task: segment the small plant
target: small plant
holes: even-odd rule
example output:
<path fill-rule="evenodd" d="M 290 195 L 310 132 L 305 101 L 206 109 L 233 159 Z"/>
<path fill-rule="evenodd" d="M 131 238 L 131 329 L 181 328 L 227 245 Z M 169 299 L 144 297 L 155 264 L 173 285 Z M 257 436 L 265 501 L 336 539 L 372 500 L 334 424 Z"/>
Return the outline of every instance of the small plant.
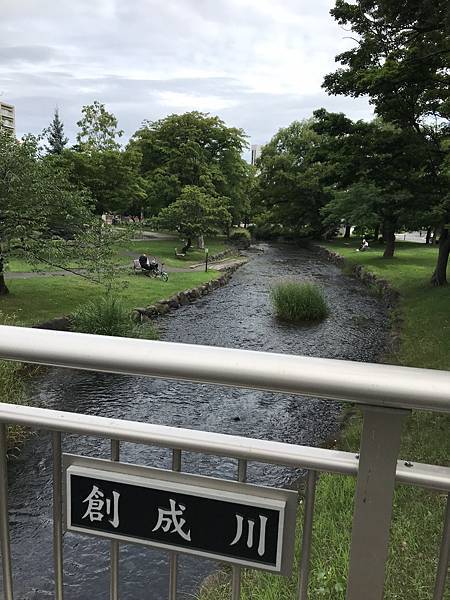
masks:
<path fill-rule="evenodd" d="M 330 313 L 323 292 L 320 287 L 312 283 L 304 283 L 291 281 L 277 283 L 271 290 L 271 298 L 275 311 L 276 316 L 280 319 L 291 322 L 299 323 L 309 321 L 318 321 L 323 319 Z"/>
<path fill-rule="evenodd" d="M 72 329 L 77 332 L 120 337 L 144 337 L 148 339 L 156 339 L 157 335 L 154 329 L 151 325 L 137 325 L 133 322 L 129 313 L 117 297 L 107 294 L 107 295 L 99 297 L 79 307 L 72 316 L 71 320 L 72 324 Z"/>
<path fill-rule="evenodd" d="M 241 249 L 246 249 L 250 247 L 251 241 L 251 237 L 250 233 L 247 229 L 241 228 L 236 228 L 231 231 L 229 237 L 230 242 L 238 248 Z"/>

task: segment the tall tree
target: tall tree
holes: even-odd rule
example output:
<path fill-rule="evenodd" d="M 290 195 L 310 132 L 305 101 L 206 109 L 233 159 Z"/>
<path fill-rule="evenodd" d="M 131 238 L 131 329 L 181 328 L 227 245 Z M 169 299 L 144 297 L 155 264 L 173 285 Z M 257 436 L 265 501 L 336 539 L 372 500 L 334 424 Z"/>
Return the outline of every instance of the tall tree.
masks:
<path fill-rule="evenodd" d="M 338 216 L 341 209 L 340 219 L 359 219 L 353 225 L 375 225 L 377 221 L 382 223 L 383 233 L 386 243 L 384 258 L 390 258 L 394 255 L 395 241 L 395 232 L 398 227 L 413 224 L 419 211 L 423 205 L 430 179 L 429 174 L 423 168 L 426 158 L 427 147 L 422 137 L 413 129 L 405 130 L 376 118 L 371 124 L 363 121 L 353 122 L 342 114 L 328 113 L 324 108 L 314 112 L 315 120 L 313 127 L 322 136 L 320 152 L 321 160 L 326 168 L 323 172 L 323 180 L 333 192 L 333 201 L 323 210 L 329 220 L 332 215 Z"/>
<path fill-rule="evenodd" d="M 48 143 L 45 147 L 46 151 L 50 154 L 61 154 L 68 142 L 68 138 L 64 134 L 64 126 L 61 120 L 60 120 L 58 108 L 55 108 L 54 116 L 52 121 L 49 127 L 45 130 L 45 134 L 47 138 Z"/>
<path fill-rule="evenodd" d="M 0 131 L 0 252 L 4 258 L 0 262 L 0 294 L 8 294 L 8 289 L 4 280 L 3 269 L 5 260 L 9 252 L 15 249 L 24 254 L 26 258 L 31 259 L 42 252 L 46 244 L 52 245 L 55 239 L 64 240 L 73 236 L 90 216 L 89 198 L 70 183 L 64 170 L 39 157 L 37 140 L 30 136 L 20 143 Z"/>
<path fill-rule="evenodd" d="M 368 95 L 377 112 L 385 121 L 392 122 L 405 131 L 414 130 L 435 143 L 435 150 L 429 154 L 426 160 L 434 181 L 435 194 L 440 196 L 441 216 L 441 230 L 439 258 L 431 281 L 436 285 L 446 284 L 446 272 L 450 248 L 449 224 L 450 220 L 450 207 L 447 200 L 448 180 L 438 164 L 443 160 L 442 153 L 447 146 L 440 141 L 449 134 L 448 122 L 450 115 L 448 92 L 450 85 L 450 71 L 448 67 L 450 52 L 449 17 L 449 4 L 446 0 L 359 0 L 355 3 L 338 0 L 331 13 L 341 26 L 350 27 L 356 38 L 355 47 L 335 57 L 343 66 L 325 77 L 324 86 L 330 93 L 354 96 Z M 433 120 L 437 120 L 439 135 L 434 135 Z"/>
<path fill-rule="evenodd" d="M 135 133 L 130 143 L 130 147 L 137 147 L 142 155 L 142 174 L 148 182 L 147 212 L 151 215 L 158 214 L 159 210 L 177 199 L 185 186 L 195 186 L 210 194 L 229 197 L 235 220 L 241 219 L 242 195 L 247 176 L 246 164 L 241 155 L 247 144 L 242 130 L 226 126 L 218 117 L 194 111 L 180 115 L 171 115 L 161 120 L 144 122 L 143 127 Z"/>
<path fill-rule="evenodd" d="M 139 151 L 135 148 L 128 148 L 124 150 L 93 150 L 89 152 L 79 152 L 71 150 L 67 150 L 61 155 L 56 160 L 64 165 L 73 184 L 87 189 L 95 203 L 95 213 L 100 214 L 105 212 L 140 215 L 146 199 L 146 182 L 141 176 L 139 171 L 141 159 Z M 55 161 L 55 157 L 50 157 L 50 160 Z"/>
<path fill-rule="evenodd" d="M 272 225 L 281 227 L 284 231 L 303 236 L 320 236 L 324 231 L 323 222 L 320 211 L 330 197 L 321 180 L 323 173 L 322 161 L 317 154 L 321 141 L 321 135 L 315 131 L 311 120 L 295 121 L 289 126 L 281 129 L 263 149 L 258 165 L 259 173 L 257 186 L 260 205 L 266 207 L 266 216 Z"/>
<path fill-rule="evenodd" d="M 90 105 L 83 106 L 82 111 L 82 118 L 76 123 L 80 129 L 77 135 L 78 148 L 82 151 L 88 152 L 93 151 L 116 150 L 120 148 L 120 145 L 116 139 L 123 135 L 123 131 L 118 129 L 118 122 L 116 117 L 111 113 L 106 110 L 105 105 L 96 100 Z"/>

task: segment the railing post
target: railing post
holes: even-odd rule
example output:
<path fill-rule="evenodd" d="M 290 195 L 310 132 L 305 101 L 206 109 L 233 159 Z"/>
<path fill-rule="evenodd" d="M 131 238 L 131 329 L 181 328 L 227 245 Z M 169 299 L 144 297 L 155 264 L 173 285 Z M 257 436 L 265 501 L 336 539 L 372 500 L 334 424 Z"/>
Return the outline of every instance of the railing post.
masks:
<path fill-rule="evenodd" d="M 63 558 L 63 525 L 62 521 L 63 517 L 62 506 L 62 445 L 60 432 L 53 432 L 52 436 L 53 454 L 53 541 L 54 559 L 55 581 L 55 598 L 58 600 L 63 600 L 64 595 L 63 582 L 64 573 Z"/>
<path fill-rule="evenodd" d="M 239 600 L 241 592 L 241 569 L 238 565 L 232 565 L 232 570 L 231 600 Z M 244 459 L 238 459 L 238 475 L 237 480 L 240 482 L 245 482 L 247 477 L 247 461 Z"/>
<path fill-rule="evenodd" d="M 304 513 L 302 539 L 298 592 L 298 600 L 308 600 L 308 589 L 310 569 L 310 561 L 312 538 L 313 522 L 315 497 L 317 478 L 317 472 L 311 469 L 308 473 L 304 502 Z"/>
<path fill-rule="evenodd" d="M 0 423 L 0 541 L 2 557 L 3 585 L 3 591 L 5 600 L 13 600 L 13 587 L 10 542 L 9 520 L 8 507 L 8 486 L 7 463 L 7 427 L 4 423 Z"/>
<path fill-rule="evenodd" d="M 353 520 L 349 570 L 346 600 L 383 600 L 383 595 L 386 563 L 388 551 L 393 496 L 397 461 L 400 444 L 402 426 L 405 418 L 410 413 L 406 410 L 367 406 L 362 409 L 364 416 Z"/>
<path fill-rule="evenodd" d="M 171 552 L 169 562 L 169 600 L 176 600 L 177 592 L 178 566 L 178 554 L 175 552 Z M 181 450 L 177 449 L 173 449 L 172 454 L 172 470 L 176 472 L 181 472 Z"/>
<path fill-rule="evenodd" d="M 443 531 L 440 552 L 438 567 L 433 598 L 433 600 L 442 600 L 444 595 L 450 554 L 450 492 L 447 496 L 447 501 L 444 519 Z"/>
<path fill-rule="evenodd" d="M 119 596 L 119 553 L 120 555 L 119 542 L 113 539 L 110 543 L 110 600 L 118 600 Z M 111 443 L 111 461 L 116 462 L 120 461 L 120 441 L 112 438 Z"/>

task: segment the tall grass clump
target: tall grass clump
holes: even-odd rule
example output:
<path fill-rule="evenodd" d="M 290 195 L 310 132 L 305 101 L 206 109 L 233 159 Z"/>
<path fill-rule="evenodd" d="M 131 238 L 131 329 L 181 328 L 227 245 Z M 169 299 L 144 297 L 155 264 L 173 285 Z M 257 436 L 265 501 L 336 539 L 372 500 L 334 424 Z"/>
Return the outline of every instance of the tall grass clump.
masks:
<path fill-rule="evenodd" d="M 321 288 L 315 284 L 306 282 L 285 281 L 277 284 L 271 289 L 271 298 L 274 308 L 276 316 L 280 319 L 291 322 L 298 323 L 310 321 L 319 321 L 325 318 L 329 313 L 328 306 Z"/>
<path fill-rule="evenodd" d="M 110 294 L 108 294 L 94 299 L 79 307 L 73 314 L 71 318 L 72 329 L 77 332 L 101 335 L 121 337 L 135 337 L 151 339 L 156 339 L 157 335 L 155 329 L 150 324 L 142 325 L 138 325 L 132 321 L 131 316 L 129 312 L 118 298 Z"/>

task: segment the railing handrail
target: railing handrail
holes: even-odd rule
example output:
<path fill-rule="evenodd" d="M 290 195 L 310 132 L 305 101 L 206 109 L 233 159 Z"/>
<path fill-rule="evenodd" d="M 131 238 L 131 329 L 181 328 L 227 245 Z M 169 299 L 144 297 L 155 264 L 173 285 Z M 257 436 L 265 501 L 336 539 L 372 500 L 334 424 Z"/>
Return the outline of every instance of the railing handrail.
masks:
<path fill-rule="evenodd" d="M 450 372 L 445 371 L 281 354 L 208 346 L 93 335 L 8 326 L 0 326 L 0 358 L 69 368 L 174 379 L 305 395 L 348 402 L 386 407 L 417 409 L 450 413 Z"/>
<path fill-rule="evenodd" d="M 0 423 L 28 426 L 37 429 L 84 435 L 193 452 L 230 457 L 256 462 L 261 462 L 347 475 L 357 475 L 359 460 L 354 453 L 317 447 L 312 447 L 214 432 L 210 432 L 92 415 L 10 404 L 0 403 Z M 405 483 L 448 492 L 450 488 L 450 468 L 441 466 L 398 460 L 396 480 L 400 483 Z"/>

